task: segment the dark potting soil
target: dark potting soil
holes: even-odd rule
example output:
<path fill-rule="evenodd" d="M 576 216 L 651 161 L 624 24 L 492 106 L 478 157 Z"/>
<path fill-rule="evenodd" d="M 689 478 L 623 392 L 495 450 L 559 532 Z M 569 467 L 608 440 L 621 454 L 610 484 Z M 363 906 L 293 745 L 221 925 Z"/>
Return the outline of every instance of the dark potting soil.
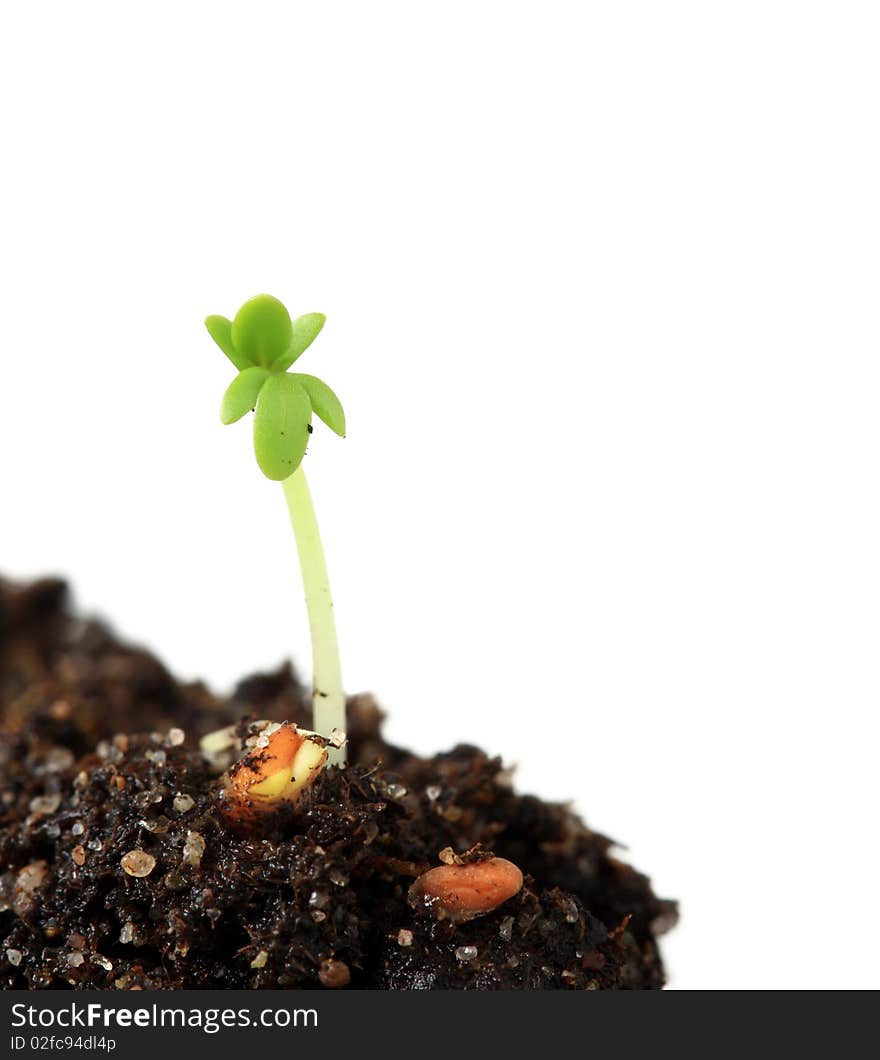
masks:
<path fill-rule="evenodd" d="M 229 699 L 217 698 L 202 684 L 180 684 L 151 654 L 119 642 L 104 625 L 71 614 L 63 581 L 45 580 L 24 586 L 0 581 L 0 981 L 4 988 L 252 988 L 341 987 L 391 989 L 644 989 L 661 987 L 665 977 L 655 938 L 676 921 L 675 903 L 656 898 L 646 878 L 611 855 L 612 841 L 590 830 L 566 806 L 515 793 L 499 760 L 465 744 L 426 759 L 384 742 L 379 708 L 369 695 L 349 699 L 349 766 L 326 771 L 292 810 L 247 829 L 229 827 L 218 811 L 219 778 L 198 748 L 200 736 L 248 718 L 309 723 L 306 693 L 289 666 L 244 680 Z M 460 854 L 478 845 L 517 864 L 526 878 L 521 892 L 481 918 L 455 924 L 407 903 L 408 887 L 449 848 Z"/>

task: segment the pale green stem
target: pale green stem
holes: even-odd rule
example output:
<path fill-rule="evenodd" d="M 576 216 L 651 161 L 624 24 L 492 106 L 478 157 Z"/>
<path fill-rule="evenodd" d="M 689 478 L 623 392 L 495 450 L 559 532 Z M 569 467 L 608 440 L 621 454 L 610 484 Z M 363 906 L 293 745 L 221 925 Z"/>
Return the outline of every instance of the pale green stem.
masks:
<path fill-rule="evenodd" d="M 333 729 L 346 730 L 345 702 L 333 606 L 325 559 L 311 496 L 301 465 L 283 484 L 290 519 L 296 540 L 305 592 L 312 644 L 313 662 L 313 730 L 323 736 L 329 737 Z M 329 747 L 328 764 L 345 765 L 345 749 Z"/>

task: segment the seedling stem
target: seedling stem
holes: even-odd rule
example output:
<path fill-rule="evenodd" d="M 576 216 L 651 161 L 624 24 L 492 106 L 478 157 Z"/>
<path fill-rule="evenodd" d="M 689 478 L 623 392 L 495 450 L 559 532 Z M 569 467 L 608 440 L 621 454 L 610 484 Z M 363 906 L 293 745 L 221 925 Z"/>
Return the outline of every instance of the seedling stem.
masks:
<path fill-rule="evenodd" d="M 345 699 L 332 598 L 324 553 L 310 492 L 304 471 L 302 465 L 282 483 L 298 551 L 310 628 L 313 665 L 313 726 L 316 732 L 328 737 L 334 729 L 345 731 Z M 329 747 L 329 764 L 344 765 L 345 757 L 343 748 Z"/>

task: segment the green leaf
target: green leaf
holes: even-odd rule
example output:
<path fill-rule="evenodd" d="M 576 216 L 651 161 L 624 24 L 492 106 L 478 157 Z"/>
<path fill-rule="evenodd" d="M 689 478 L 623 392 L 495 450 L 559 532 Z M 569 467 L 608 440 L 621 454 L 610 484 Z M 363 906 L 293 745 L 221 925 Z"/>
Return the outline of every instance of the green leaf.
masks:
<path fill-rule="evenodd" d="M 257 366 L 253 366 L 240 372 L 227 389 L 222 400 L 221 409 L 221 420 L 223 424 L 230 424 L 235 422 L 255 407 L 259 393 L 269 374 L 267 369 Z"/>
<path fill-rule="evenodd" d="M 293 321 L 291 339 L 285 352 L 271 365 L 275 371 L 286 371 L 311 344 L 323 328 L 327 317 L 320 313 L 308 313 L 297 318 Z"/>
<path fill-rule="evenodd" d="M 250 367 L 252 363 L 247 356 L 237 352 L 233 344 L 231 334 L 232 324 L 227 318 L 217 315 L 210 315 L 205 320 L 205 325 L 209 333 L 216 343 L 233 364 L 240 370 Z"/>
<path fill-rule="evenodd" d="M 231 330 L 232 342 L 236 350 L 248 357 L 251 363 L 268 367 L 290 347 L 293 330 L 288 311 L 280 301 L 269 295 L 262 294 L 248 300 L 238 311 L 232 323 Z"/>
<path fill-rule="evenodd" d="M 254 447 L 258 465 L 269 479 L 280 481 L 290 476 L 298 467 L 305 453 L 309 437 L 309 424 L 311 417 L 311 407 L 308 395 L 291 374 L 269 375 L 259 392 L 254 423 Z"/>
<path fill-rule="evenodd" d="M 292 376 L 301 385 L 308 395 L 313 412 L 333 431 L 341 437 L 345 437 L 345 416 L 343 408 L 338 398 L 329 386 L 315 376 L 297 373 Z"/>

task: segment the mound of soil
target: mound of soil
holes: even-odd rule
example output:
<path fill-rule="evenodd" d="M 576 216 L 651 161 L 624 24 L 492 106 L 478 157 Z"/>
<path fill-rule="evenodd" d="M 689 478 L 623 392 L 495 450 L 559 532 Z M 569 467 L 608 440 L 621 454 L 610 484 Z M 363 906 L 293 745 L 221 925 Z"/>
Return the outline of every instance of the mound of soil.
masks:
<path fill-rule="evenodd" d="M 119 642 L 103 624 L 72 615 L 64 582 L 49 579 L 23 586 L 0 581 L 0 981 L 4 988 L 257 988 L 340 987 L 390 989 L 651 989 L 665 981 L 655 938 L 675 921 L 675 904 L 655 897 L 646 878 L 611 855 L 612 841 L 590 830 L 567 807 L 515 792 L 500 761 L 467 744 L 425 759 L 383 741 L 379 708 L 369 695 L 349 699 L 349 766 L 327 770 L 293 809 L 250 828 L 231 828 L 218 811 L 219 777 L 199 749 L 199 737 L 236 722 L 243 741 L 253 718 L 310 723 L 304 690 L 289 666 L 244 680 L 226 700 L 199 684 L 179 684 L 151 654 Z M 456 924 L 407 902 L 408 889 L 448 848 L 460 854 L 477 846 L 513 861 L 526 877 L 520 893 L 478 919 Z"/>

